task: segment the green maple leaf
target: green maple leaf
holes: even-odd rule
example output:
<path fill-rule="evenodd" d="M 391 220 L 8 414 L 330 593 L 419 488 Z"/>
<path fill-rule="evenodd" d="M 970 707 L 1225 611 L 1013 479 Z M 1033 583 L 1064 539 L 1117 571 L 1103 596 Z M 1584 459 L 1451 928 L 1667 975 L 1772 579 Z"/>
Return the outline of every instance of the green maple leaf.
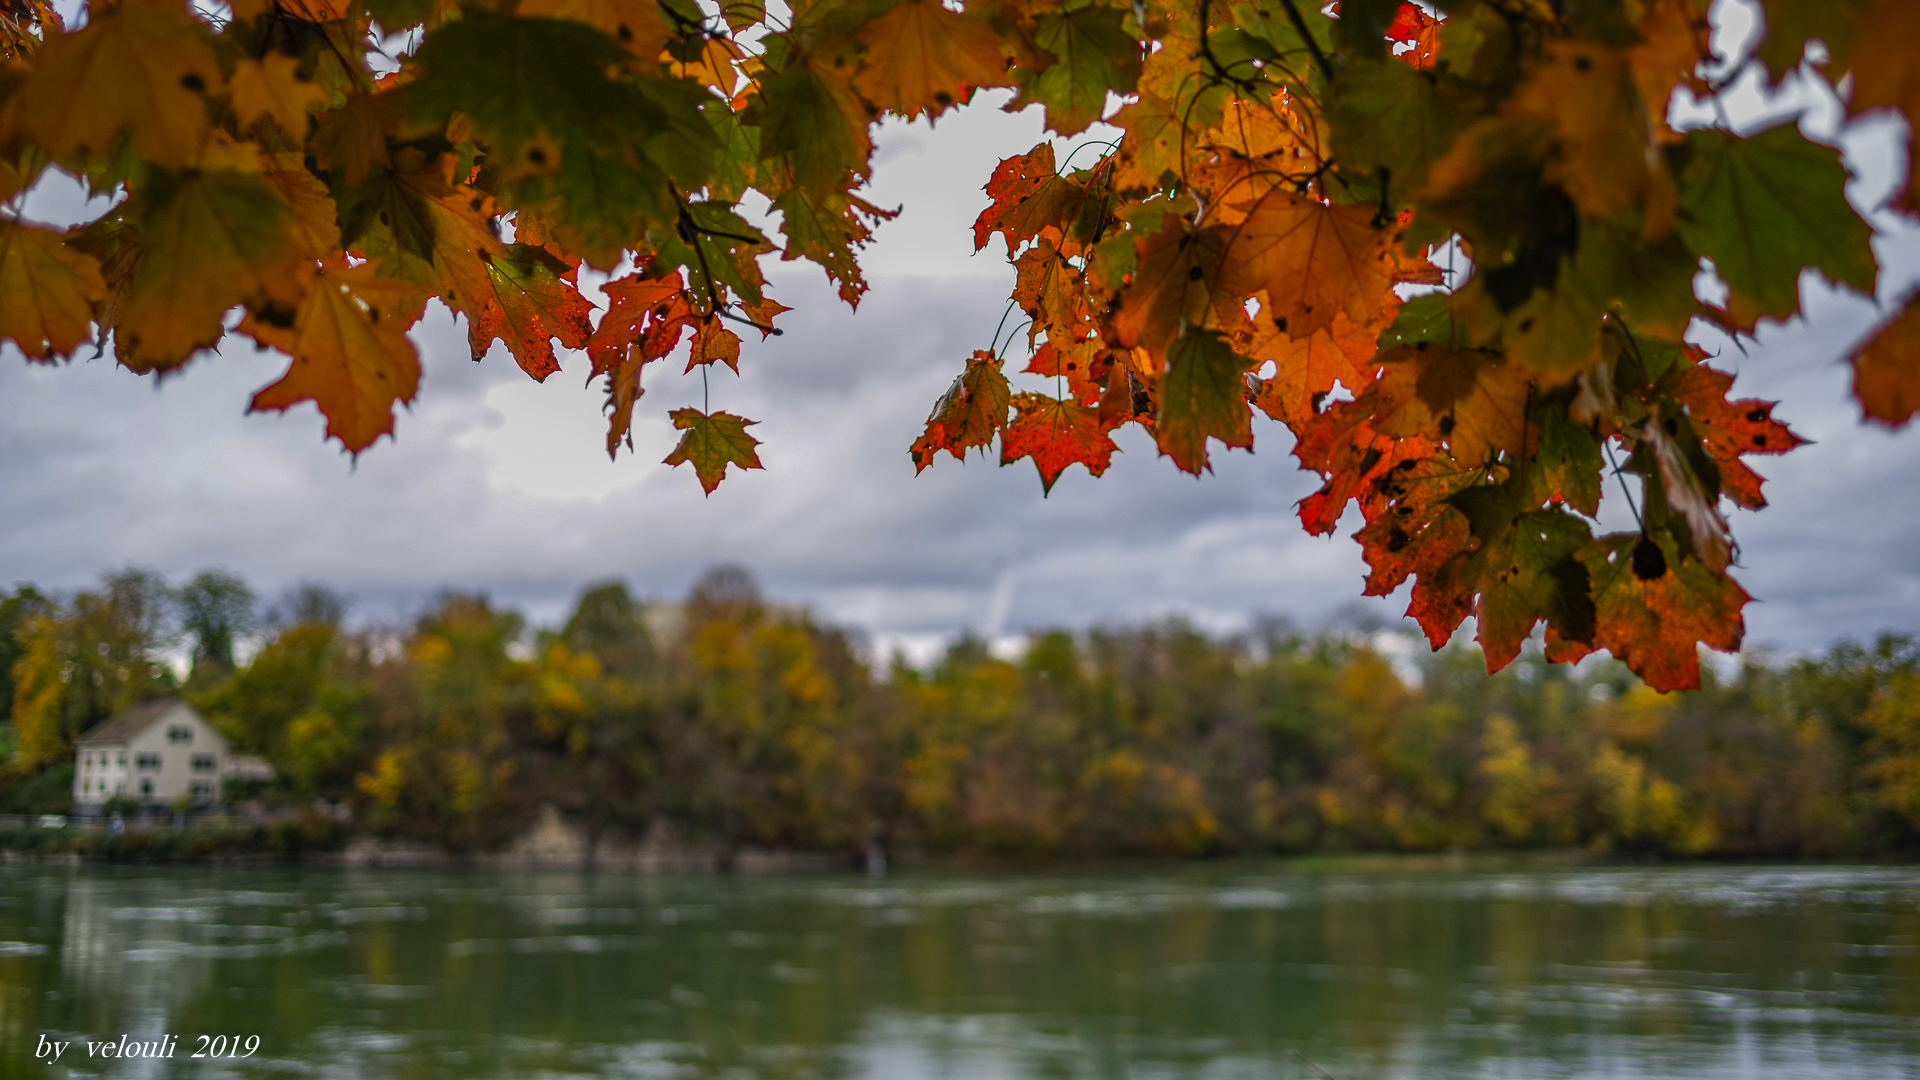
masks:
<path fill-rule="evenodd" d="M 872 148 L 868 117 L 848 78 L 821 57 L 792 52 L 790 62 L 764 75 L 759 94 L 744 113 L 744 122 L 758 127 L 761 159 L 771 161 L 786 158 L 795 184 L 809 189 L 834 190 L 844 188 L 849 177 L 866 177 Z"/>
<path fill-rule="evenodd" d="M 1681 201 L 1680 234 L 1694 251 L 1711 259 L 1728 286 L 1762 315 L 1784 317 L 1799 309 L 1799 272 L 1808 265 L 1871 296 L 1878 272 L 1870 244 L 1872 232 L 1844 197 L 1847 174 L 1836 149 L 1809 142 L 1793 123 L 1785 123 L 1746 139 L 1718 129 L 1689 132 L 1685 145 L 1687 161 L 1680 175 Z"/>
<path fill-rule="evenodd" d="M 1219 334 L 1212 331 L 1189 330 L 1168 348 L 1168 366 L 1161 383 L 1160 410 L 1154 430 L 1160 449 L 1183 470 L 1197 475 L 1208 466 L 1207 438 L 1216 438 L 1229 447 L 1251 448 L 1253 440 L 1245 374 L 1257 363 L 1236 353 Z"/>
<path fill-rule="evenodd" d="M 1140 45 L 1124 27 L 1125 13 L 1117 9 L 1070 0 L 1061 11 L 1038 16 L 1033 40 L 1054 58 L 1054 63 L 1024 80 L 1018 106 L 1037 101 L 1045 107 L 1048 127 L 1060 135 L 1071 136 L 1084 130 L 1104 116 L 1108 93 L 1131 94 L 1141 74 Z"/>
<path fill-rule="evenodd" d="M 1332 148 L 1336 160 L 1388 171 L 1389 195 L 1393 204 L 1406 204 L 1424 184 L 1430 166 L 1448 151 L 1456 134 L 1487 107 L 1485 102 L 1458 79 L 1417 70 L 1398 58 L 1354 62 L 1343 68 L 1331 104 Z"/>
<path fill-rule="evenodd" d="M 729 465 L 744 469 L 762 469 L 756 450 L 759 440 L 746 433 L 745 428 L 757 422 L 726 412 L 707 413 L 688 407 L 674 410 L 670 415 L 676 429 L 684 432 L 679 444 L 663 461 L 670 466 L 691 463 L 704 490 L 709 495 L 719 485 Z"/>

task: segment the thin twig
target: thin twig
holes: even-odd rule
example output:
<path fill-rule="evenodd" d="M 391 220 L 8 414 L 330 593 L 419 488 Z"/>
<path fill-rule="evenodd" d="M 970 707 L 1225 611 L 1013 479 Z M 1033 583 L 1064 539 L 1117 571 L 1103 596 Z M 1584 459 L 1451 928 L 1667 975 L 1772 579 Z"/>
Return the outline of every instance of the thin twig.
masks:
<path fill-rule="evenodd" d="M 1290 20 L 1305 42 L 1309 50 L 1329 82 L 1333 82 L 1335 77 L 1330 61 L 1309 30 L 1294 0 L 1281 0 Z"/>

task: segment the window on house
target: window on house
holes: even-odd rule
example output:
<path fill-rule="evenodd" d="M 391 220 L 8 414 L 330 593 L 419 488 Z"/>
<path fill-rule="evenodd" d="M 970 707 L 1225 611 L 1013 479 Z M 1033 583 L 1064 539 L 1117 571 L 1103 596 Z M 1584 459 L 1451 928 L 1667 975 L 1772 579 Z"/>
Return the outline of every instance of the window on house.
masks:
<path fill-rule="evenodd" d="M 169 743 L 182 744 L 189 744 L 192 739 L 192 730 L 190 726 L 182 725 L 174 725 L 169 727 L 167 735 Z"/>
<path fill-rule="evenodd" d="M 159 769 L 161 765 L 161 756 L 157 753 L 141 753 L 136 756 L 136 767 L 140 769 Z"/>
<path fill-rule="evenodd" d="M 153 792 L 153 782 L 149 779 L 143 779 L 140 783 L 140 794 L 143 796 L 151 796 Z"/>
<path fill-rule="evenodd" d="M 206 772 L 213 771 L 216 767 L 216 755 L 209 753 L 197 753 L 192 756 L 191 767 L 194 772 Z"/>
<path fill-rule="evenodd" d="M 127 763 L 127 755 L 125 752 L 121 752 L 118 756 L 117 763 L 120 767 L 125 767 Z"/>
<path fill-rule="evenodd" d="M 196 781 L 191 786 L 192 795 L 197 799 L 207 799 L 211 797 L 212 793 L 212 783 L 205 781 Z"/>

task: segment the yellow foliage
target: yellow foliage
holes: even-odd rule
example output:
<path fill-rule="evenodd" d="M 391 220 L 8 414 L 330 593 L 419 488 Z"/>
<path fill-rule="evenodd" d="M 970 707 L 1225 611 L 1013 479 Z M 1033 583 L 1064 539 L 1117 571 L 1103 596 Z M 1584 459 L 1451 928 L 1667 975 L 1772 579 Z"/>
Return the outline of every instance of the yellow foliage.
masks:
<path fill-rule="evenodd" d="M 61 722 L 65 685 L 60 647 L 61 625 L 57 619 L 43 617 L 32 620 L 23 632 L 25 650 L 13 667 L 14 691 L 12 718 L 18 739 L 15 764 L 23 770 L 35 768 L 60 756 L 68 748 Z"/>
<path fill-rule="evenodd" d="M 1611 742 L 1604 742 L 1592 767 L 1593 778 L 1600 789 L 1602 809 L 1608 825 L 1607 838 L 1621 846 L 1654 846 L 1680 854 L 1698 854 L 1712 848 L 1717 833 L 1710 820 L 1688 821 L 1680 790 L 1668 780 L 1650 773 L 1643 759 L 1627 754 Z"/>
<path fill-rule="evenodd" d="M 1535 767 L 1528 747 L 1522 739 L 1518 726 L 1510 717 L 1496 715 L 1489 717 L 1482 741 L 1483 753 L 1478 769 L 1490 786 L 1482 808 L 1482 817 L 1507 842 L 1516 843 L 1526 839 L 1534 832 L 1536 808 L 1543 784 L 1541 770 Z"/>
<path fill-rule="evenodd" d="M 1877 784 L 1875 797 L 1880 805 L 1900 815 L 1913 824 L 1920 825 L 1920 676 L 1908 673 L 1897 676 L 1875 696 L 1861 720 L 1872 734 L 1867 750 L 1873 761 L 1864 771 L 1867 778 Z"/>
<path fill-rule="evenodd" d="M 384 750 L 376 759 L 372 771 L 356 778 L 356 787 L 383 809 L 391 809 L 396 806 L 405 789 L 408 777 L 406 755 L 399 749 Z"/>

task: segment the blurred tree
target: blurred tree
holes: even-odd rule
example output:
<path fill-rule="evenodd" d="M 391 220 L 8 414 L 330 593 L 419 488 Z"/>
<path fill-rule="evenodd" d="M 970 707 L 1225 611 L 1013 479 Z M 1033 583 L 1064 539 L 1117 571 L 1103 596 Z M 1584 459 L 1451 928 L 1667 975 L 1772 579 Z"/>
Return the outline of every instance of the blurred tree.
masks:
<path fill-rule="evenodd" d="M 224 570 L 208 569 L 198 573 L 174 594 L 181 631 L 191 642 L 189 685 L 203 685 L 231 674 L 234 670 L 236 643 L 256 629 L 256 597 L 252 590 L 241 578 Z"/>
<path fill-rule="evenodd" d="M 269 627 L 280 627 L 298 624 L 333 626 L 337 627 L 343 624 L 352 600 L 344 594 L 320 584 L 305 582 L 288 588 L 266 616 Z"/>

